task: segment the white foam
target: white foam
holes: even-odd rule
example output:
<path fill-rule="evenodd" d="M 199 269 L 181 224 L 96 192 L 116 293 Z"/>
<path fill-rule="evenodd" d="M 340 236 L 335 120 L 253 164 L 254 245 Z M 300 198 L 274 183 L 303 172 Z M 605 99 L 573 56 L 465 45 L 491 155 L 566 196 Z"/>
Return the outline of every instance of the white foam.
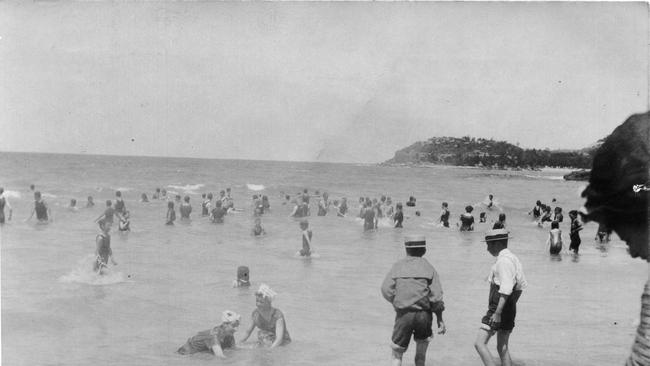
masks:
<path fill-rule="evenodd" d="M 5 190 L 4 193 L 5 196 L 8 197 L 18 199 L 22 198 L 21 197 L 21 193 L 17 191 Z"/>
<path fill-rule="evenodd" d="M 60 277 L 58 281 L 66 283 L 82 283 L 92 285 L 107 285 L 125 282 L 127 282 L 127 279 L 122 272 L 116 272 L 109 268 L 104 269 L 101 275 L 93 270 L 93 265 L 95 261 L 95 255 L 90 254 L 79 260 L 77 264 L 77 268 L 73 270 L 69 273 Z"/>
<path fill-rule="evenodd" d="M 260 191 L 265 189 L 265 186 L 263 185 L 259 185 L 247 183 L 246 185 L 249 190 L 256 191 Z"/>
<path fill-rule="evenodd" d="M 181 186 L 179 185 L 169 185 L 166 187 L 175 189 L 188 193 L 195 193 L 195 191 L 205 186 L 204 184 L 196 184 L 192 185 L 190 184 L 189 184 Z"/>
<path fill-rule="evenodd" d="M 57 198 L 58 196 L 53 194 L 47 193 L 42 193 L 42 197 L 45 198 Z"/>
<path fill-rule="evenodd" d="M 124 187 L 120 187 L 113 189 L 116 191 L 118 191 L 125 192 L 134 190 L 132 188 Z"/>

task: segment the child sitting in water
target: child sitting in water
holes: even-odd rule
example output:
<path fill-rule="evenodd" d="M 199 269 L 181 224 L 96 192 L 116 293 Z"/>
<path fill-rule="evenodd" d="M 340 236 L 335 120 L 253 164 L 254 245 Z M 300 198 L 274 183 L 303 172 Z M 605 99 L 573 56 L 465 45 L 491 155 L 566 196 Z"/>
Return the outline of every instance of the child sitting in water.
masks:
<path fill-rule="evenodd" d="M 485 212 L 481 212 L 479 215 L 479 222 L 481 223 L 485 223 L 487 218 Z"/>
<path fill-rule="evenodd" d="M 77 200 L 73 198 L 73 199 L 70 200 L 70 205 L 69 203 L 68 209 L 72 211 L 77 211 L 78 209 L 76 205 L 77 205 Z"/>
<path fill-rule="evenodd" d="M 254 226 L 251 231 L 251 234 L 254 236 L 261 236 L 266 234 L 264 229 L 261 224 L 261 218 L 259 217 L 255 217 Z"/>
<path fill-rule="evenodd" d="M 174 222 L 176 218 L 176 216 L 174 208 L 174 203 L 173 201 L 169 201 L 168 204 L 168 208 L 166 216 L 166 225 L 174 225 Z"/>
<path fill-rule="evenodd" d="M 144 203 L 148 203 L 149 201 L 149 200 L 146 193 L 142 193 L 141 195 L 141 199 L 140 202 Z"/>
<path fill-rule="evenodd" d="M 223 350 L 227 348 L 235 348 L 235 343 L 234 334 L 238 328 L 241 316 L 233 311 L 225 310 L 222 315 L 222 323 L 211 329 L 199 332 L 187 340 L 185 344 L 178 349 L 177 353 L 184 355 L 200 352 L 209 352 L 221 358 L 225 358 Z"/>
<path fill-rule="evenodd" d="M 309 228 L 309 224 L 307 220 L 302 220 L 299 225 L 302 232 L 302 248 L 299 252 L 301 256 L 310 257 L 311 255 L 311 246 L 312 232 Z"/>
<path fill-rule="evenodd" d="M 94 205 L 93 197 L 92 196 L 88 196 L 86 206 L 88 208 L 93 207 Z"/>
<path fill-rule="evenodd" d="M 563 242 L 562 241 L 562 233 L 559 228 L 559 224 L 556 220 L 551 223 L 551 229 L 549 233 L 549 237 L 546 243 L 549 249 L 549 253 L 552 255 L 556 255 L 560 253 L 562 249 Z"/>

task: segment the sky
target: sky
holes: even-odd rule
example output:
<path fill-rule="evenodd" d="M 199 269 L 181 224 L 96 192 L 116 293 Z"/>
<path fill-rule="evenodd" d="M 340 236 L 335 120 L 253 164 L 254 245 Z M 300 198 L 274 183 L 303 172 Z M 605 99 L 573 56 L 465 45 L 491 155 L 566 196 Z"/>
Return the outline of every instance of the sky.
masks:
<path fill-rule="evenodd" d="M 0 151 L 190 157 L 202 158 L 375 163 L 392 158 L 396 150 L 433 136 L 492 138 L 518 144 L 524 148 L 578 149 L 600 140 L 632 114 L 648 111 L 648 7 L 646 3 L 369 2 L 360 3 L 338 2 L 90 2 L 76 3 L 40 0 L 32 2 L 0 2 Z"/>

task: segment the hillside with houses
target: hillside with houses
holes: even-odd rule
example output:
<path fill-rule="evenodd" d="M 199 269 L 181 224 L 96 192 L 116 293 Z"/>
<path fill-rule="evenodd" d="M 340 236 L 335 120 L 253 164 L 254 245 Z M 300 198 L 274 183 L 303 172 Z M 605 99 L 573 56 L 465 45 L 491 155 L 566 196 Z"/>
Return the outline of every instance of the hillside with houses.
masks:
<path fill-rule="evenodd" d="M 461 138 L 451 137 L 434 137 L 424 141 L 420 141 L 396 152 L 393 158 L 383 164 L 426 164 L 483 167 L 502 169 L 537 169 L 543 167 L 551 167 L 589 169 L 596 149 L 599 143 L 584 149 L 572 150 L 525 149 L 507 142 L 466 136 Z"/>

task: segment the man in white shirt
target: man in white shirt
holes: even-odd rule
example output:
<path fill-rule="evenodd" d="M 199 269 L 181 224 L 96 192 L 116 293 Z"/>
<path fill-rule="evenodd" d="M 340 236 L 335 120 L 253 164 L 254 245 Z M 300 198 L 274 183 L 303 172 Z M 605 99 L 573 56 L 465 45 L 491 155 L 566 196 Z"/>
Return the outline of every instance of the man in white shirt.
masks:
<path fill-rule="evenodd" d="M 484 364 L 488 366 L 496 365 L 487 347 L 488 342 L 492 335 L 497 334 L 497 349 L 503 366 L 511 366 L 512 362 L 509 351 L 508 341 L 515 324 L 516 310 L 516 304 L 523 290 L 527 285 L 522 266 L 517 257 L 507 248 L 509 236 L 509 232 L 504 229 L 496 229 L 486 232 L 485 239 L 488 252 L 497 258 L 487 279 L 490 284 L 489 305 L 488 311 L 482 319 L 482 323 L 475 343 L 475 347 Z"/>

